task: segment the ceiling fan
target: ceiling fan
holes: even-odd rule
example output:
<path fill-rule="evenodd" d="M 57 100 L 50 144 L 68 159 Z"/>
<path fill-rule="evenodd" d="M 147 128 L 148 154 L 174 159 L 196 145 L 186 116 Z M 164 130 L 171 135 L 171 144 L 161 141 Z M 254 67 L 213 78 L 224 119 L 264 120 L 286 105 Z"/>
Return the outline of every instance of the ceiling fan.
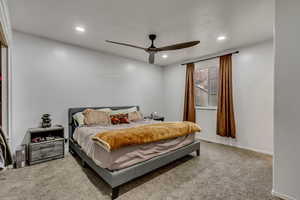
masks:
<path fill-rule="evenodd" d="M 191 47 L 196 45 L 200 43 L 200 41 L 189 41 L 191 42 L 180 43 L 168 46 L 158 48 L 154 46 L 154 40 L 156 39 L 156 35 L 155 34 L 151 34 L 150 33 L 149 38 L 151 41 L 151 46 L 147 48 L 145 48 L 134 45 L 123 43 L 106 40 L 106 42 L 112 43 L 125 46 L 131 47 L 143 50 L 149 53 L 149 58 L 148 60 L 150 64 L 154 64 L 155 56 L 155 54 L 158 52 L 165 51 L 176 50 Z"/>

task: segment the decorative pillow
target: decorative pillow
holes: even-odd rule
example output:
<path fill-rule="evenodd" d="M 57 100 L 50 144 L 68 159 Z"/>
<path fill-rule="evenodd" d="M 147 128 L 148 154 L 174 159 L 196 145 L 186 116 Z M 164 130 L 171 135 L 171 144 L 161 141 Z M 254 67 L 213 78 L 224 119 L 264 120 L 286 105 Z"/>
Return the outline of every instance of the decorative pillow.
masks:
<path fill-rule="evenodd" d="M 111 111 L 111 115 L 122 114 L 127 114 L 131 112 L 137 111 L 137 107 L 132 107 L 127 109 L 113 110 Z"/>
<path fill-rule="evenodd" d="M 117 115 L 113 115 L 109 116 L 111 117 L 111 123 L 113 124 L 126 123 L 130 123 L 128 119 L 128 114 L 115 114 Z"/>
<path fill-rule="evenodd" d="M 121 123 L 120 122 L 119 118 L 113 117 L 111 119 L 111 123 L 114 125 Z"/>
<path fill-rule="evenodd" d="M 84 124 L 84 114 L 83 116 L 82 112 L 79 112 L 73 115 L 73 119 L 77 122 L 78 126 L 83 126 Z"/>
<path fill-rule="evenodd" d="M 84 118 L 85 118 L 82 112 L 79 112 L 73 115 L 73 119 L 77 122 L 78 126 L 82 126 L 86 123 L 84 123 Z M 110 113 L 112 110 L 109 108 L 104 108 L 102 109 L 97 109 L 97 111 L 102 111 Z"/>
<path fill-rule="evenodd" d="M 84 123 L 87 125 L 109 125 L 111 124 L 111 120 L 108 112 L 96 110 L 91 109 L 87 109 L 82 112 L 85 118 L 84 119 Z"/>
<path fill-rule="evenodd" d="M 121 124 L 123 123 L 128 124 L 130 123 L 129 119 L 126 117 L 122 118 L 119 119 Z"/>
<path fill-rule="evenodd" d="M 143 120 L 143 118 L 142 113 L 138 111 L 136 111 L 128 113 L 128 117 L 129 121 L 139 121 Z"/>

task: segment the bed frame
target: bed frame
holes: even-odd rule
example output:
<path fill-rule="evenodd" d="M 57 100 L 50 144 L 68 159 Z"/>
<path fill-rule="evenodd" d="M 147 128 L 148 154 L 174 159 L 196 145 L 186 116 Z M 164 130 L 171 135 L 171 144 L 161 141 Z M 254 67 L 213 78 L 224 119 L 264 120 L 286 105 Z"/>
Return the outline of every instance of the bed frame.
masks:
<path fill-rule="evenodd" d="M 76 126 L 72 117 L 74 113 L 80 112 L 88 108 L 94 109 L 109 108 L 113 110 L 124 109 L 130 108 L 134 106 L 123 106 L 121 107 L 90 107 L 70 108 L 68 113 L 69 131 L 69 149 L 70 153 L 74 154 L 75 152 L 81 159 L 83 167 L 84 166 L 88 165 L 112 188 L 112 199 L 116 199 L 119 195 L 119 187 L 124 184 L 136 178 L 146 174 L 165 165 L 185 156 L 195 151 L 197 156 L 201 155 L 200 154 L 200 141 L 196 140 L 192 143 L 178 149 L 161 155 L 142 162 L 136 164 L 123 169 L 117 170 L 112 171 L 104 168 L 98 167 L 92 159 L 88 157 L 81 147 L 73 138 L 73 134 Z M 135 106 L 137 107 L 139 111 L 139 106 Z"/>

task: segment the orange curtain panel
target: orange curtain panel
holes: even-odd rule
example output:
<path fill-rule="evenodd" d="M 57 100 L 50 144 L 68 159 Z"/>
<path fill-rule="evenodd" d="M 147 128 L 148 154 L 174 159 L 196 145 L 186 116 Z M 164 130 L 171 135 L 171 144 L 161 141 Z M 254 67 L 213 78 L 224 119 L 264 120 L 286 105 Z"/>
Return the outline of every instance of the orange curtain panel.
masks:
<path fill-rule="evenodd" d="M 186 69 L 186 76 L 185 93 L 184 108 L 183 121 L 185 121 L 196 122 L 196 117 L 195 102 L 195 98 L 194 79 L 194 67 L 195 69 L 194 63 L 188 63 Z"/>
<path fill-rule="evenodd" d="M 236 130 L 234 112 L 233 98 L 232 79 L 232 54 L 228 54 L 230 55 L 221 56 L 220 58 L 219 75 L 219 88 L 218 97 L 217 120 L 217 135 L 219 135 L 225 137 L 230 137 L 235 138 L 236 136 Z"/>

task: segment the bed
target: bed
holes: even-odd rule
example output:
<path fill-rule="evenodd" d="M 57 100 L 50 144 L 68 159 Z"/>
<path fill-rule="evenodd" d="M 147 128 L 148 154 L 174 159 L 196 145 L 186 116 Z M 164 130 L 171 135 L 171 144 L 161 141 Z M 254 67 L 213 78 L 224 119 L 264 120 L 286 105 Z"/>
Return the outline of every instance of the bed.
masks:
<path fill-rule="evenodd" d="M 120 107 L 90 107 L 70 108 L 68 113 L 69 127 L 69 150 L 72 154 L 76 154 L 81 158 L 83 166 L 87 165 L 91 167 L 105 182 L 109 184 L 112 189 L 112 199 L 116 199 L 119 194 L 119 187 L 129 181 L 141 176 L 189 154 L 195 152 L 198 157 L 200 153 L 200 142 L 195 139 L 195 134 L 191 134 L 173 139 L 146 144 L 126 147 L 110 152 L 105 150 L 95 142 L 91 140 L 91 136 L 95 134 L 104 128 L 100 126 L 92 127 L 77 127 L 73 119 L 73 115 L 79 112 L 81 112 L 88 108 L 95 109 L 109 108 L 113 110 L 125 109 L 133 107 L 140 108 L 137 106 L 124 106 Z M 139 126 L 145 124 L 158 123 L 153 121 L 141 121 L 143 122 L 131 123 L 131 127 Z M 118 126 L 114 125 L 114 128 L 127 128 L 129 125 L 122 125 Z"/>

